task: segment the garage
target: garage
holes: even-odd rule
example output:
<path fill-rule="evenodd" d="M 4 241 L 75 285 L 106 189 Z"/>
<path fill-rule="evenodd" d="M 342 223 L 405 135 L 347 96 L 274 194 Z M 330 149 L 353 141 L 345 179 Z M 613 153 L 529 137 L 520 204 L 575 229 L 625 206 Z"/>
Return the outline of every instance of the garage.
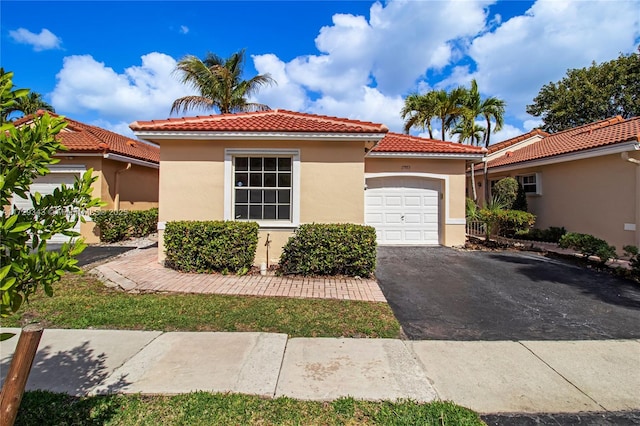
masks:
<path fill-rule="evenodd" d="M 376 230 L 378 244 L 383 245 L 438 245 L 440 241 L 439 225 L 440 221 L 440 185 L 438 181 L 418 177 L 404 176 L 390 176 L 384 177 L 367 179 L 367 188 L 365 192 L 365 220 L 367 225 L 373 226 Z"/>
<path fill-rule="evenodd" d="M 32 184 L 29 191 L 33 194 L 37 192 L 43 195 L 52 194 L 54 190 L 64 184 L 70 186 L 74 184 L 76 178 L 81 175 L 77 172 L 52 172 L 45 176 L 38 177 Z M 18 196 L 14 196 L 12 202 L 12 209 L 28 210 L 33 208 L 30 199 L 25 199 Z M 47 241 L 54 243 L 59 243 L 69 241 L 69 237 L 61 234 L 57 234 Z M 80 221 L 73 230 L 80 233 Z"/>

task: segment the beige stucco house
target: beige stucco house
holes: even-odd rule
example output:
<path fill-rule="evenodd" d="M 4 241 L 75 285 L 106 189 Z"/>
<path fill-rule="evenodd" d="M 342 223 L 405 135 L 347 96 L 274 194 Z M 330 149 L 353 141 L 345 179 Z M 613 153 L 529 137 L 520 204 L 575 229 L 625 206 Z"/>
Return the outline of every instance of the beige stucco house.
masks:
<path fill-rule="evenodd" d="M 114 210 L 143 210 L 158 206 L 159 158 L 160 160 L 159 146 L 128 138 L 101 128 L 76 121 L 65 117 L 66 126 L 57 136 L 68 151 L 61 151 L 55 155 L 59 162 L 49 167 L 51 173 L 35 180 L 30 189 L 32 193 L 39 192 L 43 194 L 50 193 L 62 184 L 72 185 L 76 177 L 80 176 L 90 168 L 98 179 L 94 182 L 92 195 L 106 203 L 101 209 Z M 88 215 L 85 215 L 86 223 L 79 223 L 76 229 L 87 243 L 99 243 L 99 233 Z M 12 208 L 31 208 L 29 201 L 16 196 L 12 201 Z M 28 116 L 15 121 L 16 126 L 29 125 L 32 117 Z M 51 242 L 60 242 L 69 238 L 59 235 L 52 238 Z M 54 113 L 48 113 L 52 116 L 61 117 Z"/>
<path fill-rule="evenodd" d="M 491 146 L 487 156 L 487 177 L 490 185 L 507 176 L 515 177 L 523 186 L 527 194 L 528 210 L 537 216 L 536 228 L 545 229 L 551 226 L 564 227 L 571 232 L 588 233 L 605 240 L 621 251 L 624 244 L 640 245 L 640 116 L 625 120 L 620 116 L 552 134 L 536 130 Z M 476 192 L 483 203 L 483 166 L 476 165 Z M 471 180 L 469 176 L 467 194 L 471 196 Z"/>
<path fill-rule="evenodd" d="M 372 225 L 376 228 L 379 244 L 441 244 L 451 246 L 463 244 L 465 239 L 465 172 L 468 161 L 482 159 L 482 149 L 458 144 L 389 133 L 383 124 L 280 110 L 135 122 L 130 125 L 137 137 L 161 145 L 159 203 L 159 257 L 163 260 L 162 239 L 163 226 L 169 221 L 186 220 L 255 220 L 261 225 L 256 262 L 277 262 L 283 246 L 299 225 L 307 223 L 351 223 Z"/>

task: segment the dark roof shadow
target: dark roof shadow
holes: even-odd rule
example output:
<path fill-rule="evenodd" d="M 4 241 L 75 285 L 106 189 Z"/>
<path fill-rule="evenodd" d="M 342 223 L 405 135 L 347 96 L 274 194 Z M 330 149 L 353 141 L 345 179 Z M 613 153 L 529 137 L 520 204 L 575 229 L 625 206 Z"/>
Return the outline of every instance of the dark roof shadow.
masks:
<path fill-rule="evenodd" d="M 570 286 L 577 289 L 583 294 L 594 297 L 606 303 L 640 310 L 640 284 L 631 280 L 613 276 L 608 273 L 596 270 L 561 259 L 543 257 L 535 258 L 524 255 L 513 256 L 513 255 L 495 253 L 489 256 L 494 259 L 505 262 L 520 264 L 518 271 L 533 281 L 545 281 Z"/>

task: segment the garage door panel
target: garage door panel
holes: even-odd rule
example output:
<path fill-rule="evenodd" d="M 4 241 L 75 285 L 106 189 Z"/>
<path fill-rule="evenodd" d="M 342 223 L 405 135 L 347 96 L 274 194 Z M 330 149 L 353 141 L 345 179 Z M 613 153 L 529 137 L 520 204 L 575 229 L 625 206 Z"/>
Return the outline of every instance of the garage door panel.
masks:
<path fill-rule="evenodd" d="M 379 244 L 439 244 L 439 192 L 432 188 L 438 188 L 440 184 L 419 178 L 411 177 L 391 177 L 393 178 L 375 179 L 367 182 L 368 189 L 365 194 L 366 204 L 366 223 L 375 227 Z"/>
<path fill-rule="evenodd" d="M 423 219 L 421 214 L 419 213 L 414 213 L 410 214 L 405 214 L 404 217 L 404 222 L 406 225 L 419 224 L 423 223 Z"/>
<path fill-rule="evenodd" d="M 56 188 L 58 188 L 63 184 L 68 186 L 72 186 L 79 175 L 78 173 L 51 173 L 44 176 L 39 177 L 30 185 L 30 191 L 33 195 L 37 192 L 43 195 L 52 194 Z M 12 202 L 14 209 L 27 210 L 34 208 L 29 198 L 25 199 L 14 194 Z M 61 234 L 57 234 L 47 241 L 54 243 L 65 242 L 71 238 Z M 72 229 L 77 232 L 80 232 L 80 222 Z"/>

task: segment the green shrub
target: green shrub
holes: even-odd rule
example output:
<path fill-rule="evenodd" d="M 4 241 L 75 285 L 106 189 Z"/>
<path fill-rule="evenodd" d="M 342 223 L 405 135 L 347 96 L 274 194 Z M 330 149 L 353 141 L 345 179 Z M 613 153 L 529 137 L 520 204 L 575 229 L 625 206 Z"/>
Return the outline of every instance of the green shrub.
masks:
<path fill-rule="evenodd" d="M 486 224 L 491 235 L 497 235 L 505 237 L 514 237 L 518 231 L 523 231 L 529 229 L 535 222 L 536 216 L 527 212 L 516 210 L 508 210 L 497 208 L 484 208 L 479 211 L 479 216 L 482 222 Z"/>
<path fill-rule="evenodd" d="M 178 221 L 174 222 L 167 222 L 164 233 L 164 242 L 166 255 L 165 266 L 184 272 L 194 272 L 203 273 L 220 272 L 224 273 L 233 272 L 246 273 L 253 264 L 257 246 L 259 225 L 255 222 L 227 221 Z"/>
<path fill-rule="evenodd" d="M 545 242 L 558 243 L 564 234 L 566 234 L 566 229 L 563 227 L 550 227 L 547 229 L 533 229 L 523 230 L 517 231 L 515 237 L 519 239 Z"/>
<path fill-rule="evenodd" d="M 147 210 L 132 211 L 126 210 L 117 211 L 101 210 L 91 213 L 91 217 L 98 227 L 100 231 L 100 241 L 109 243 L 121 241 L 134 237 L 143 237 L 156 232 L 158 220 L 158 208 L 154 208 Z"/>
<path fill-rule="evenodd" d="M 518 186 L 517 195 L 515 200 L 513 203 L 512 208 L 513 210 L 528 211 L 528 205 L 527 201 L 526 194 L 522 185 L 518 182 Z"/>
<path fill-rule="evenodd" d="M 615 246 L 610 246 L 606 241 L 589 234 L 573 233 L 564 234 L 558 243 L 561 248 L 567 248 L 576 250 L 585 256 L 596 256 L 600 258 L 601 262 L 605 262 L 611 258 L 617 258 Z"/>
<path fill-rule="evenodd" d="M 493 192 L 494 196 L 502 201 L 507 207 L 507 208 L 511 208 L 515 201 L 517 197 L 518 189 L 518 184 L 517 180 L 511 177 L 506 177 L 498 181 L 493 188 Z"/>
<path fill-rule="evenodd" d="M 307 224 L 300 226 L 284 247 L 280 260 L 281 272 L 285 274 L 298 274 L 306 276 L 315 275 L 340 275 L 369 277 L 375 271 L 376 261 L 376 235 L 374 227 L 352 224 Z"/>

